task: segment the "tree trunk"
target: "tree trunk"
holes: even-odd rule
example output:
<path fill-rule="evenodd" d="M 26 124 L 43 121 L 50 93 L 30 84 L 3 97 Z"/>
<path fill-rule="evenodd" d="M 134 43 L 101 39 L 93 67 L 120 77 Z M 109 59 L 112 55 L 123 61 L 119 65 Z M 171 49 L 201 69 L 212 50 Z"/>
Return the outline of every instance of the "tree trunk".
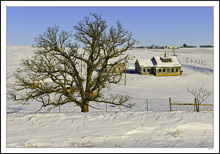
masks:
<path fill-rule="evenodd" d="M 198 107 L 197 112 L 199 112 L 199 104 L 198 102 Z"/>
<path fill-rule="evenodd" d="M 85 104 L 81 106 L 81 112 L 89 112 L 89 101 L 84 102 L 86 103 L 82 103 Z"/>

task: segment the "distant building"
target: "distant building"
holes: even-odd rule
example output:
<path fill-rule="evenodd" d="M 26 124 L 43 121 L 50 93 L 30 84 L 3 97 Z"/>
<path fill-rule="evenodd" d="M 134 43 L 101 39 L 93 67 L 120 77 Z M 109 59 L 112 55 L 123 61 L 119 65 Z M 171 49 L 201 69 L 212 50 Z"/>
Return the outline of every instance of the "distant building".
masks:
<path fill-rule="evenodd" d="M 149 46 L 146 46 L 145 49 L 164 49 L 166 47 L 162 46 L 157 46 L 153 44 L 154 45 Z"/>
<path fill-rule="evenodd" d="M 177 46 L 171 46 L 167 48 L 171 49 L 179 49 L 179 47 Z"/>
<path fill-rule="evenodd" d="M 192 45 L 188 46 L 189 45 L 185 46 L 181 46 L 180 48 L 197 48 L 197 46 L 190 46 Z"/>
<path fill-rule="evenodd" d="M 154 45 L 152 45 L 146 48 L 151 49 L 159 49 L 160 47 L 153 44 Z"/>
<path fill-rule="evenodd" d="M 211 45 L 200 45 L 200 48 L 213 48 L 213 46 Z"/>
<path fill-rule="evenodd" d="M 151 49 L 151 46 L 148 46 L 144 49 Z"/>
<path fill-rule="evenodd" d="M 151 59 L 137 59 L 135 63 L 135 69 L 136 73 L 138 73 L 144 75 L 152 75 L 150 74 L 157 76 L 175 76 L 180 75 L 182 74 L 181 65 L 181 64 L 176 56 L 171 56 L 167 57 L 165 52 L 165 54 L 164 57 L 160 57 L 158 56 L 154 57 Z"/>

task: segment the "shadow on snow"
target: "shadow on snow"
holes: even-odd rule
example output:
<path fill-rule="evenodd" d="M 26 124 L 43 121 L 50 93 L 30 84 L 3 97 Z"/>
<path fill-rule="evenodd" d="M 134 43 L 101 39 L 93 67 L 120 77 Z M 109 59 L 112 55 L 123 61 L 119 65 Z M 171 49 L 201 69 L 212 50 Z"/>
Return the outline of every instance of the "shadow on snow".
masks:
<path fill-rule="evenodd" d="M 126 74 L 136 74 L 135 70 L 133 69 L 127 69 L 126 72 Z M 97 72 L 98 72 L 101 70 L 99 69 L 94 70 Z"/>
<path fill-rule="evenodd" d="M 21 107 L 17 108 L 8 108 L 6 109 L 11 111 L 7 111 L 7 114 L 16 113 L 17 113 L 24 108 L 19 108 Z"/>
<path fill-rule="evenodd" d="M 190 69 L 195 71 L 208 74 L 209 73 L 213 73 L 213 69 L 200 67 L 190 65 L 182 64 L 182 66 Z"/>

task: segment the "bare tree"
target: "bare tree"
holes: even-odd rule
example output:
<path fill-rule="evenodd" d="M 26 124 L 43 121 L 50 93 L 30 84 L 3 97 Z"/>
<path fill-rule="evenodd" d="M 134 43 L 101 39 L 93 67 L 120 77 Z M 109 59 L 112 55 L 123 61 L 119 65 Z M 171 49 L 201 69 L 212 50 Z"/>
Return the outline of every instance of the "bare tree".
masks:
<path fill-rule="evenodd" d="M 199 105 L 203 103 L 212 93 L 209 91 L 202 88 L 189 89 L 187 86 L 187 91 L 193 95 L 197 100 L 198 106 L 197 111 L 199 111 Z"/>
<path fill-rule="evenodd" d="M 42 34 L 35 38 L 35 42 L 34 46 L 37 50 L 32 59 L 23 60 L 23 68 L 17 70 L 16 75 L 17 81 L 13 90 L 8 93 L 13 100 L 24 102 L 22 103 L 27 104 L 33 100 L 43 103 L 41 107 L 51 106 L 55 107 L 69 103 L 74 103 L 81 108 L 81 112 L 89 112 L 90 100 L 99 103 L 106 103 L 123 106 L 131 108 L 134 104 L 126 104 L 130 96 L 114 95 L 107 99 L 102 93 L 102 89 L 109 87 L 109 82 L 121 77 L 122 73 L 117 74 L 107 73 L 109 72 L 103 73 L 107 66 L 110 60 L 115 59 L 113 64 L 111 63 L 112 68 L 116 65 L 124 61 L 127 55 L 124 55 L 127 50 L 131 48 L 135 42 L 130 31 L 125 30 L 118 21 L 116 27 L 111 26 L 108 30 L 106 23 L 99 14 L 91 14 L 90 16 L 86 17 L 74 27 L 75 34 L 65 31 L 59 31 L 59 27 L 56 26 L 48 28 L 45 33 Z M 72 43 L 71 38 L 75 38 L 75 40 L 82 44 L 84 48 L 80 49 L 78 45 Z M 80 67 L 80 63 L 84 68 Z M 74 96 L 80 96 L 80 100 L 79 98 Z M 97 68 L 99 71 L 96 72 Z"/>

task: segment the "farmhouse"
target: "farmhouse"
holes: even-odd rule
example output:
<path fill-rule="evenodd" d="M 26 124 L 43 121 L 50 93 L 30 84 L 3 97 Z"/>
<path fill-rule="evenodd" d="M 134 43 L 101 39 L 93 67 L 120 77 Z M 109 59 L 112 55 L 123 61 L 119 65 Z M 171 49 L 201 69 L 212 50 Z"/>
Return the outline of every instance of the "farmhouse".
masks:
<path fill-rule="evenodd" d="M 156 56 L 151 59 L 137 59 L 135 63 L 135 72 L 143 75 L 147 75 L 164 76 L 175 76 L 180 75 L 182 74 L 181 65 L 177 57 L 175 56 L 171 56 L 167 57 L 165 52 L 165 54 L 164 57 L 162 57 Z"/>

